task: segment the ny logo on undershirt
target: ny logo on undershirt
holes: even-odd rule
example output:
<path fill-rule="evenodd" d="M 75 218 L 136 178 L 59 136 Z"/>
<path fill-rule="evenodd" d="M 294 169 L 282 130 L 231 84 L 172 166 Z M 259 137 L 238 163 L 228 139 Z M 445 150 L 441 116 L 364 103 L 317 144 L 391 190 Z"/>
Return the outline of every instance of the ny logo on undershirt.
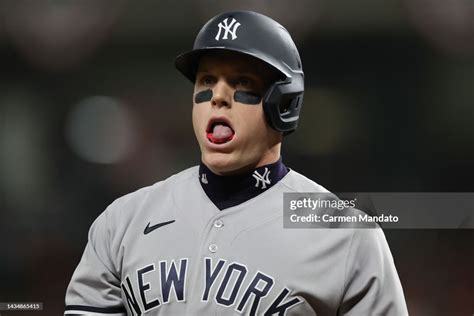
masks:
<path fill-rule="evenodd" d="M 219 29 L 217 34 L 215 38 L 215 40 L 220 41 L 218 40 L 222 39 L 227 40 L 228 38 L 228 34 L 232 35 L 232 40 L 235 40 L 237 38 L 236 33 L 237 29 L 241 24 L 238 22 L 233 18 L 229 25 L 228 22 L 228 18 L 226 18 L 218 24 Z M 223 29 L 224 31 L 224 35 L 220 38 L 220 36 Z"/>
<path fill-rule="evenodd" d="M 205 184 L 208 184 L 207 175 L 203 173 L 201 177 L 201 182 Z"/>
<path fill-rule="evenodd" d="M 263 175 L 259 174 L 257 170 L 255 170 L 252 176 L 256 179 L 256 182 L 255 187 L 259 187 L 260 182 L 262 185 L 261 190 L 266 189 L 267 185 L 269 185 L 271 182 L 270 178 L 269 180 L 269 175 L 271 171 L 270 172 L 266 166 Z"/>

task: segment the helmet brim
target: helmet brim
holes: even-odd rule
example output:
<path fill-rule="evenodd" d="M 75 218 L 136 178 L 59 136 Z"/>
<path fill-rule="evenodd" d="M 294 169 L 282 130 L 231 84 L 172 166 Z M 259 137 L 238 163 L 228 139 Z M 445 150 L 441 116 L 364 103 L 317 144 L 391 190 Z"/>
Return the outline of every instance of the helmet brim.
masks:
<path fill-rule="evenodd" d="M 194 83 L 195 81 L 200 59 L 207 53 L 214 51 L 230 51 L 255 58 L 257 61 L 262 62 L 285 77 L 288 77 L 288 75 L 273 65 L 269 63 L 264 61 L 256 54 L 255 55 L 245 51 L 234 48 L 222 47 L 211 47 L 207 48 L 197 49 L 183 53 L 179 55 L 175 58 L 175 67 L 187 78 Z"/>

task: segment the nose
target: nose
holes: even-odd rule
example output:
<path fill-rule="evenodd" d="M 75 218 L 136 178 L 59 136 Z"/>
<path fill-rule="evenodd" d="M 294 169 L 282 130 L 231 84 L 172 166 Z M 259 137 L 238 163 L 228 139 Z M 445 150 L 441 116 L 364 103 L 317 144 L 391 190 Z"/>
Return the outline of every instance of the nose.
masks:
<path fill-rule="evenodd" d="M 227 83 L 224 79 L 219 79 L 213 88 L 213 95 L 211 101 L 212 106 L 216 106 L 220 107 L 224 106 L 229 107 L 231 106 L 232 96 L 233 98 L 232 93 L 233 93 L 232 89 Z"/>

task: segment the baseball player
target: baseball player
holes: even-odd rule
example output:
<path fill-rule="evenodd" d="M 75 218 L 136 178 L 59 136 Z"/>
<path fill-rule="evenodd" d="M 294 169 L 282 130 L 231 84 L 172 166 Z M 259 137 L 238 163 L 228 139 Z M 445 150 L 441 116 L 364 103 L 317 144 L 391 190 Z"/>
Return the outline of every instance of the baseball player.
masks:
<path fill-rule="evenodd" d="M 288 31 L 269 17 L 251 11 L 237 11 L 216 15 L 204 25 L 197 36 L 192 51 L 179 55 L 175 63 L 178 70 L 194 83 L 193 107 L 192 114 L 194 131 L 201 150 L 201 165 L 187 169 L 165 180 L 117 199 L 92 224 L 83 256 L 67 288 L 65 315 L 119 315 L 407 315 L 407 310 L 402 289 L 387 242 L 381 229 L 284 229 L 282 204 L 284 192 L 328 192 L 324 188 L 284 165 L 280 156 L 281 143 L 284 136 L 296 129 L 303 99 L 304 79 L 299 53 Z"/>

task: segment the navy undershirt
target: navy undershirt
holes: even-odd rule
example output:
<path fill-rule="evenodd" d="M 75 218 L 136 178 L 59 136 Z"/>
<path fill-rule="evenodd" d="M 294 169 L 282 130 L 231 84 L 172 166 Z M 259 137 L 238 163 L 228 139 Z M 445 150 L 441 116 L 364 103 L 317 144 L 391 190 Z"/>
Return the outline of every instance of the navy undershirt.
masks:
<path fill-rule="evenodd" d="M 199 178 L 202 188 L 213 203 L 221 210 L 240 204 L 258 195 L 267 190 L 275 184 L 287 174 L 289 170 L 282 162 L 281 156 L 277 162 L 259 167 L 252 171 L 236 175 L 226 176 L 215 175 L 204 163 L 200 162 L 199 173 Z"/>

